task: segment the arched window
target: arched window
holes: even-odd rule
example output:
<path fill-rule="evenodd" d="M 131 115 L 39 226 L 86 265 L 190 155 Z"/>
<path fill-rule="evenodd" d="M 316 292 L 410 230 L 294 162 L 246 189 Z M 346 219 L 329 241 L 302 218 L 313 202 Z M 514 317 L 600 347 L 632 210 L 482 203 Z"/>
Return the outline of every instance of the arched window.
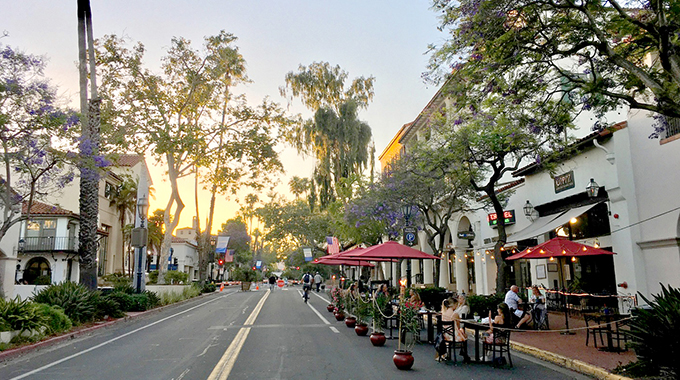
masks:
<path fill-rule="evenodd" d="M 49 285 L 51 282 L 51 269 L 49 263 L 45 258 L 41 257 L 36 257 L 29 260 L 24 271 L 23 279 L 29 284 L 44 285 Z"/>

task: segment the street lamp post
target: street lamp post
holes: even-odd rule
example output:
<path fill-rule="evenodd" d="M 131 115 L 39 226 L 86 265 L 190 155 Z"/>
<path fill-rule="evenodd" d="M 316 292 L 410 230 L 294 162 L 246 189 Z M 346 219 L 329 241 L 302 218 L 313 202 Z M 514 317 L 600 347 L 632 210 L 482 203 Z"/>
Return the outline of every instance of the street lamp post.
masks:
<path fill-rule="evenodd" d="M 132 230 L 132 246 L 137 249 L 137 253 L 135 269 L 135 276 L 134 287 L 136 292 L 139 293 L 143 292 L 145 283 L 144 277 L 145 248 L 147 244 L 148 234 L 148 230 L 145 224 L 149 206 L 149 203 L 146 194 L 141 194 L 138 199 L 137 204 L 137 227 Z"/>
<path fill-rule="evenodd" d="M 407 235 L 413 232 L 409 232 L 409 223 L 411 215 L 412 207 L 409 203 L 402 205 L 401 210 L 405 220 L 405 226 L 403 234 L 404 242 L 405 245 L 412 245 L 408 242 Z M 407 275 L 406 283 L 406 287 L 411 287 L 411 259 L 406 259 L 407 261 L 406 275 Z"/>

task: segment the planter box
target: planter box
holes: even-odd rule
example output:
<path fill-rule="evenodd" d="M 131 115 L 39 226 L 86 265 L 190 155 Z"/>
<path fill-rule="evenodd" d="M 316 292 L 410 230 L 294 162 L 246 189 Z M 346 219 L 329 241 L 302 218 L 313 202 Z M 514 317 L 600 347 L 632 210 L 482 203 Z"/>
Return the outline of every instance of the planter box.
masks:
<path fill-rule="evenodd" d="M 241 290 L 244 291 L 249 291 L 251 286 L 251 282 L 242 282 L 241 285 Z"/>

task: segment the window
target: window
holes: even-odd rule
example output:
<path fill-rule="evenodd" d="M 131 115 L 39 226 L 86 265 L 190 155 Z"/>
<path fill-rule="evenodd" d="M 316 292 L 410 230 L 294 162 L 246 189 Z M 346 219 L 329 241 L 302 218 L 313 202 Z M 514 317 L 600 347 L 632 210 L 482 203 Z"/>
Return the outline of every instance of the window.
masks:
<path fill-rule="evenodd" d="M 663 138 L 669 138 L 674 136 L 680 134 L 680 118 L 675 118 L 667 117 L 666 120 L 667 120 L 667 124 L 665 127 L 664 134 Z"/>
<path fill-rule="evenodd" d="M 105 185 L 105 197 L 110 200 L 115 196 L 117 188 L 112 184 L 110 182 L 106 182 Z"/>

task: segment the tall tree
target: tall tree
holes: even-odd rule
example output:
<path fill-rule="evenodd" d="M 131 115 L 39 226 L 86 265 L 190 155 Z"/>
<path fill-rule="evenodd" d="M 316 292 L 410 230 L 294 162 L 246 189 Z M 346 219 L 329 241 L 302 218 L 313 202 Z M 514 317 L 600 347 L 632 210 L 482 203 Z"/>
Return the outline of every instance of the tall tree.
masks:
<path fill-rule="evenodd" d="M 138 184 L 130 177 L 126 176 L 121 185 L 116 188 L 109 202 L 109 206 L 117 210 L 119 218 L 118 222 L 123 232 L 128 224 L 134 224 L 134 219 L 137 201 Z M 126 253 L 129 252 L 130 239 L 130 235 L 124 234 L 123 244 L 121 246 L 121 260 L 122 268 L 125 269 L 125 261 Z M 128 275 L 132 275 L 132 267 L 130 264 Z M 129 262 L 133 262 L 131 256 Z"/>
<path fill-rule="evenodd" d="M 80 142 L 80 190 L 79 261 L 80 283 L 91 289 L 97 289 L 97 269 L 96 265 L 97 249 L 97 223 L 99 203 L 98 195 L 99 179 L 99 173 L 96 159 L 99 155 L 100 139 L 100 100 L 97 89 L 91 9 L 89 0 L 78 0 L 77 14 L 78 18 L 79 63 L 80 83 L 80 96 L 82 136 Z M 90 86 L 89 99 L 88 96 L 88 78 Z"/>
<path fill-rule="evenodd" d="M 289 141 L 302 153 L 311 155 L 317 159 L 312 180 L 316 183 L 311 188 L 311 198 L 318 201 L 322 209 L 335 200 L 336 192 L 335 187 L 339 180 L 351 174 L 360 174 L 368 165 L 370 157 L 369 144 L 371 140 L 371 131 L 369 126 L 358 119 L 358 110 L 367 107 L 374 94 L 373 87 L 374 77 L 365 78 L 361 77 L 354 79 L 349 86 L 344 85 L 349 75 L 337 65 L 333 67 L 325 62 L 314 63 L 308 67 L 300 65 L 297 73 L 289 72 L 286 76 L 286 86 L 280 88 L 281 94 L 289 98 L 298 97 L 304 105 L 314 112 L 314 118 L 298 126 L 289 137 Z"/>
<path fill-rule="evenodd" d="M 289 182 L 290 191 L 294 195 L 296 199 L 300 198 L 303 194 L 309 192 L 309 179 L 296 176 L 293 176 Z"/>
<path fill-rule="evenodd" d="M 450 32 L 450 38 L 441 46 L 433 46 L 431 69 L 436 72 L 448 74 L 457 62 L 485 58 L 478 63 L 481 70 L 522 72 L 525 76 L 516 78 L 530 84 L 532 78 L 549 83 L 548 91 L 566 90 L 574 103 L 583 108 L 596 110 L 600 115 L 622 104 L 672 117 L 680 117 L 680 40 L 676 37 L 680 32 L 680 10 L 675 1 L 662 0 L 646 1 L 588 0 L 584 1 L 520 0 L 497 1 L 493 0 L 433 0 L 433 9 L 441 14 L 440 29 Z"/>
<path fill-rule="evenodd" d="M 273 147 L 277 138 L 277 128 L 282 126 L 281 112 L 277 106 L 266 100 L 257 108 L 248 107 L 245 98 L 239 98 L 239 102 L 228 114 L 230 120 L 215 123 L 229 98 L 228 87 L 232 83 L 227 77 L 234 74 L 233 60 L 229 58 L 235 56 L 234 37 L 223 30 L 218 36 L 206 37 L 203 51 L 193 49 L 189 41 L 182 38 L 173 38 L 171 46 L 163 60 L 163 74 L 155 74 L 143 66 L 144 47 L 140 43 L 132 50 L 125 49 L 123 41 L 112 35 L 101 41 L 98 54 L 103 72 L 102 90 L 112 114 L 112 123 L 119 127 L 119 133 L 138 151 L 151 151 L 158 161 L 166 162 L 171 192 L 165 211 L 165 234 L 161 254 L 161 263 L 168 259 L 173 231 L 178 225 L 184 205 L 178 186 L 178 179 L 193 174 L 195 167 L 208 167 L 218 159 L 223 165 L 205 175 L 209 184 L 218 181 L 217 191 L 233 191 L 241 184 L 253 184 L 272 168 L 271 163 L 277 161 Z M 160 266 L 158 283 L 164 283 L 165 266 Z"/>

